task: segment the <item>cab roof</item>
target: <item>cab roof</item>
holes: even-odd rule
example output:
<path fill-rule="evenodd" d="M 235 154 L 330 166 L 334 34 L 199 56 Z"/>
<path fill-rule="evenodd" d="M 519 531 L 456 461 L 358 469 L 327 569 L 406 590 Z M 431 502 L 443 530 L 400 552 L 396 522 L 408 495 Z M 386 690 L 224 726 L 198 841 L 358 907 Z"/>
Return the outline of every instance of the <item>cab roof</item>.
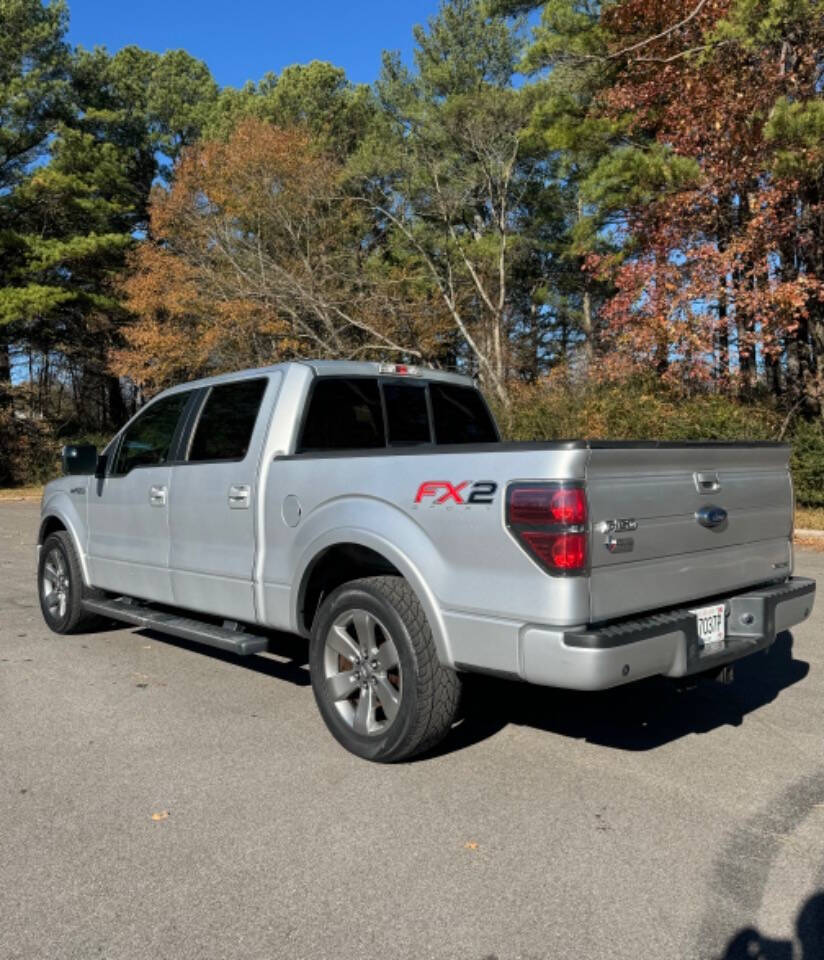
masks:
<path fill-rule="evenodd" d="M 308 359 L 255 368 L 245 369 L 178 384 L 161 392 L 166 394 L 185 389 L 199 388 L 272 373 L 280 371 L 284 373 L 292 366 L 310 367 L 316 376 L 391 376 L 408 377 L 413 380 L 421 379 L 433 381 L 449 382 L 466 386 L 475 386 L 474 380 L 468 376 L 410 364 L 404 364 L 333 360 L 316 360 Z"/>

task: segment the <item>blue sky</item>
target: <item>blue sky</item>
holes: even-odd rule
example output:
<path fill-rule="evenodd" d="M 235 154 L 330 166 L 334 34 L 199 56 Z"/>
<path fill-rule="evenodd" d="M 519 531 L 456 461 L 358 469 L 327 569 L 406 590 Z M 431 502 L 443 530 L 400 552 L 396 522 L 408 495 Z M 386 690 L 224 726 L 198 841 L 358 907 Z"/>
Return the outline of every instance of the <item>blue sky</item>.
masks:
<path fill-rule="evenodd" d="M 220 86 L 240 86 L 247 80 L 257 80 L 267 71 L 279 72 L 290 64 L 307 62 L 313 59 L 327 60 L 345 68 L 350 79 L 356 82 L 372 82 L 378 74 L 382 49 L 399 49 L 407 58 L 412 48 L 412 26 L 424 22 L 438 10 L 438 0 L 267 0 L 241 0 L 227 3 L 210 0 L 69 0 L 70 16 L 69 42 L 87 47 L 104 44 L 111 53 L 130 43 L 158 52 L 181 47 L 207 63 Z"/>

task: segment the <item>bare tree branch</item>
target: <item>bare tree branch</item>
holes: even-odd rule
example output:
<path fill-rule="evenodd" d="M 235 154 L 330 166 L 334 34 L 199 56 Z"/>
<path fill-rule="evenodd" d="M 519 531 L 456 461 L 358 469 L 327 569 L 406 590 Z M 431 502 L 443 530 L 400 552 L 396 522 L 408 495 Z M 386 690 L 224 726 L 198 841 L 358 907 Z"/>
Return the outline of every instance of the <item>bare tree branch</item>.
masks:
<path fill-rule="evenodd" d="M 665 38 L 675 32 L 695 19 L 706 4 L 708 0 L 700 0 L 694 9 L 684 18 L 661 32 L 606 56 L 601 59 L 607 60 L 618 59 L 641 48 L 657 41 Z"/>

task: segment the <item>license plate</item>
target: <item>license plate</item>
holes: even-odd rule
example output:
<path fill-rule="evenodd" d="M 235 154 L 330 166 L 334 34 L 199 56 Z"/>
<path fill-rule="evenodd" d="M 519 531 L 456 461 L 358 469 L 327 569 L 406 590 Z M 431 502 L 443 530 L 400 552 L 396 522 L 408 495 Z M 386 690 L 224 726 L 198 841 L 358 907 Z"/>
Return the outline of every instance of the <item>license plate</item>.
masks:
<path fill-rule="evenodd" d="M 697 630 L 699 638 L 702 642 L 705 651 L 713 651 L 723 647 L 725 640 L 725 605 L 723 603 L 690 610 L 696 617 Z"/>

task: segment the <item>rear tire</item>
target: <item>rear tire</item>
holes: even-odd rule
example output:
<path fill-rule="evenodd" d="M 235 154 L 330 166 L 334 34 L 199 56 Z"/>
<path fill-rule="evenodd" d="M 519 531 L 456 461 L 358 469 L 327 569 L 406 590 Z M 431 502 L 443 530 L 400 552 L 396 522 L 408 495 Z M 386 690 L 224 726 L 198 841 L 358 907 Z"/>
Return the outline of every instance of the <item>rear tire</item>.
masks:
<path fill-rule="evenodd" d="M 79 559 L 71 536 L 65 531 L 58 531 L 48 536 L 41 548 L 38 569 L 38 593 L 42 613 L 48 627 L 54 632 L 60 634 L 80 633 L 97 626 L 101 621 L 99 617 L 83 610 L 82 601 L 86 591 Z"/>
<path fill-rule="evenodd" d="M 401 576 L 368 577 L 342 585 L 325 599 L 314 620 L 310 645 L 310 667 L 313 689 L 319 710 L 331 733 L 347 750 L 365 759 L 380 762 L 401 762 L 434 747 L 449 731 L 457 716 L 461 684 L 458 674 L 440 663 L 427 619 L 415 593 Z"/>

